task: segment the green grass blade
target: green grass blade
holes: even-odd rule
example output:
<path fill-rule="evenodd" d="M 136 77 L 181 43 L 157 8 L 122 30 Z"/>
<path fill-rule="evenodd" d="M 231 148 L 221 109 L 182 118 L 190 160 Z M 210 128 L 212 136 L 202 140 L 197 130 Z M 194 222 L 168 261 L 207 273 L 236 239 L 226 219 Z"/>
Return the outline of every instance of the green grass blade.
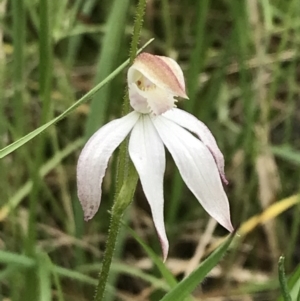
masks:
<path fill-rule="evenodd" d="M 163 277 L 170 287 L 174 287 L 177 283 L 178 282 L 176 280 L 172 274 L 166 267 L 162 261 L 153 250 L 149 247 L 147 245 L 131 228 L 126 225 L 125 225 L 130 233 L 135 239 L 143 248 L 151 260 L 152 260 L 159 270 Z"/>
<path fill-rule="evenodd" d="M 291 148 L 290 146 L 286 145 L 284 146 L 273 146 L 271 149 L 274 155 L 285 160 L 290 162 L 293 164 L 299 165 L 300 163 L 300 152 Z"/>
<path fill-rule="evenodd" d="M 51 283 L 51 263 L 46 253 L 41 253 L 37 255 L 37 271 L 39 279 L 39 300 L 42 301 L 50 301 L 52 300 Z"/>
<path fill-rule="evenodd" d="M 35 260 L 24 255 L 17 254 L 6 251 L 4 251 L 0 250 L 0 262 L 3 264 L 14 264 L 24 268 L 30 268 L 34 266 L 35 264 Z"/>
<path fill-rule="evenodd" d="M 40 97 L 42 101 L 42 112 L 41 119 L 42 123 L 44 123 L 51 118 L 51 105 L 52 73 L 53 68 L 52 61 L 52 49 L 50 23 L 49 0 L 41 0 L 40 3 L 40 16 L 39 39 L 39 87 Z M 40 142 L 43 144 L 43 141 Z"/>
<path fill-rule="evenodd" d="M 14 51 L 13 55 L 14 59 L 13 71 L 14 93 L 13 105 L 14 117 L 15 130 L 18 136 L 22 135 L 24 123 L 24 92 L 25 82 L 24 78 L 25 52 L 25 35 L 26 31 L 25 20 L 26 13 L 24 1 L 14 0 L 12 2 L 13 29 L 13 43 Z"/>
<path fill-rule="evenodd" d="M 158 269 L 161 274 L 169 287 L 169 288 L 173 288 L 177 286 L 177 281 L 173 275 L 165 265 L 163 262 L 155 252 L 149 247 L 147 245 L 130 227 L 126 226 L 128 230 L 131 234 L 142 247 L 147 254 L 148 256 L 153 262 Z M 188 298 L 187 301 L 189 301 L 193 300 L 192 298 Z"/>
<path fill-rule="evenodd" d="M 126 22 L 126 17 L 129 4 L 129 0 L 115 0 L 113 3 L 110 15 L 107 22 L 106 30 L 101 48 L 101 53 L 98 61 L 95 82 L 98 82 L 102 80 L 111 73 L 116 64 L 120 50 L 123 34 L 124 36 L 124 25 Z M 86 125 L 86 138 L 88 138 L 104 123 L 108 105 L 110 101 L 110 84 L 107 84 L 101 91 L 97 91 L 93 96 L 90 109 L 90 113 Z"/>
<path fill-rule="evenodd" d="M 298 265 L 293 274 L 289 277 L 288 282 L 288 289 L 291 296 L 292 300 L 299 301 L 300 301 L 300 265 Z M 282 295 L 277 301 L 283 301 L 285 300 Z"/>
<path fill-rule="evenodd" d="M 112 269 L 117 272 L 127 274 L 132 276 L 137 277 L 151 284 L 151 286 L 167 291 L 169 290 L 169 285 L 166 284 L 162 279 L 158 278 L 146 273 L 140 269 L 129 265 L 120 263 L 115 263 L 117 264 L 112 264 Z"/>
<path fill-rule="evenodd" d="M 65 148 L 55 154 L 56 155 L 40 167 L 39 175 L 42 179 L 46 175 L 58 165 L 64 159 L 76 150 L 83 145 L 84 141 L 83 139 L 78 139 L 73 142 L 69 143 Z M 0 221 L 3 221 L 12 210 L 17 207 L 20 203 L 30 192 L 32 188 L 33 184 L 31 180 L 29 180 L 19 189 L 16 192 L 7 202 L 4 206 L 0 208 Z"/>
<path fill-rule="evenodd" d="M 0 263 L 8 265 L 11 264 L 19 266 L 21 268 L 32 268 L 36 266 L 37 262 L 36 260 L 27 256 L 0 250 Z M 54 273 L 55 273 L 61 277 L 69 278 L 80 282 L 85 283 L 92 285 L 96 285 L 97 284 L 97 280 L 89 276 L 83 274 L 77 271 L 72 270 L 62 267 L 56 265 L 52 265 L 50 270 Z"/>
<path fill-rule="evenodd" d="M 111 271 L 113 271 L 117 273 L 118 274 L 123 274 L 142 279 L 143 281 L 148 282 L 152 286 L 158 289 L 168 292 L 170 287 L 164 280 L 163 281 L 160 277 L 154 276 L 147 272 L 137 267 L 132 266 L 130 263 L 126 264 L 118 261 L 117 262 L 113 262 L 111 266 Z M 85 273 L 85 274 L 98 272 L 101 268 L 101 264 L 92 263 L 94 264 L 83 265 L 85 266 L 80 266 L 80 270 L 78 271 Z"/>
<path fill-rule="evenodd" d="M 173 19 L 171 14 L 170 13 L 170 5 L 169 0 L 162 0 L 161 3 L 162 17 L 164 25 L 165 34 L 167 53 L 169 53 L 170 54 L 173 47 L 173 42 L 175 37 L 174 30 L 175 27 L 173 23 Z"/>
<path fill-rule="evenodd" d="M 288 285 L 287 284 L 287 280 L 285 275 L 284 264 L 284 258 L 282 255 L 279 259 L 278 265 L 278 269 L 279 277 L 280 288 L 282 295 L 284 301 L 292 301 L 292 299 L 289 293 Z"/>
<path fill-rule="evenodd" d="M 60 277 L 68 278 L 74 280 L 78 281 L 82 283 L 90 284 L 90 285 L 94 286 L 97 284 L 97 280 L 89 276 L 83 274 L 79 272 L 69 269 L 57 266 L 53 266 L 53 272 L 57 273 Z"/>
<path fill-rule="evenodd" d="M 229 247 L 232 240 L 235 234 L 233 234 L 216 250 L 204 261 L 200 264 L 198 268 L 186 278 L 182 281 L 173 289 L 160 300 L 163 301 L 180 301 L 185 300 L 185 298 L 189 296 L 189 294 L 193 291 L 212 269 L 219 262 L 226 252 Z"/>
<path fill-rule="evenodd" d="M 195 41 L 195 46 L 190 59 L 190 64 L 187 76 L 187 89 L 190 100 L 187 104 L 187 110 L 191 112 L 194 105 L 196 101 L 196 96 L 199 85 L 198 77 L 204 65 L 205 57 L 205 53 L 207 46 L 206 44 L 208 39 L 206 35 L 206 21 L 208 16 L 208 12 L 210 3 L 210 0 L 198 1 L 197 14 L 197 23 L 196 27 L 197 29 Z"/>
<path fill-rule="evenodd" d="M 116 76 L 129 64 L 129 60 L 127 60 L 116 69 L 108 76 L 102 81 L 87 93 L 74 104 L 61 114 L 47 123 L 38 128 L 26 135 L 11 144 L 0 150 L 0 159 L 4 157 L 13 152 L 46 130 L 51 126 L 63 119 L 73 111 L 80 105 L 85 102 L 89 99 L 99 90 L 111 80 Z M 140 52 L 154 40 L 150 39 L 139 51 Z"/>
<path fill-rule="evenodd" d="M 63 289 L 61 285 L 59 277 L 56 271 L 53 267 L 53 264 L 52 266 L 52 274 L 54 279 L 53 282 L 54 280 L 54 285 L 57 291 L 57 300 L 60 301 L 64 301 Z"/>
<path fill-rule="evenodd" d="M 76 22 L 74 22 L 74 26 L 71 30 L 71 32 L 66 33 L 67 37 L 70 34 L 71 36 L 68 42 L 66 61 L 68 66 L 73 66 L 76 58 L 78 54 L 82 40 L 82 36 L 78 35 L 72 36 L 72 31 L 77 31 L 76 30 Z M 80 14 L 88 16 L 90 15 L 97 1 L 95 0 L 87 0 L 89 1 L 85 1 L 82 5 L 82 9 L 77 12 L 77 14 Z M 63 32 L 60 38 L 65 38 L 66 36 L 64 34 Z M 85 26 L 81 24 L 80 27 L 85 27 Z M 92 25 L 87 26 L 90 28 L 91 26 Z"/>

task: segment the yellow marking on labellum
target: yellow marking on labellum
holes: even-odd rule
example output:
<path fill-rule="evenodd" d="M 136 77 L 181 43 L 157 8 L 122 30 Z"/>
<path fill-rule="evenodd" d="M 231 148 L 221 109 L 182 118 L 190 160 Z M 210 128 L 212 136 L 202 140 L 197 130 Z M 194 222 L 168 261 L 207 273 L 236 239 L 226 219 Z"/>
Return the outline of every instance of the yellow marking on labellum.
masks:
<path fill-rule="evenodd" d="M 147 79 L 143 76 L 138 80 L 137 79 L 136 83 L 139 89 L 143 91 L 148 91 L 152 90 L 156 88 L 156 85 L 152 83 Z"/>

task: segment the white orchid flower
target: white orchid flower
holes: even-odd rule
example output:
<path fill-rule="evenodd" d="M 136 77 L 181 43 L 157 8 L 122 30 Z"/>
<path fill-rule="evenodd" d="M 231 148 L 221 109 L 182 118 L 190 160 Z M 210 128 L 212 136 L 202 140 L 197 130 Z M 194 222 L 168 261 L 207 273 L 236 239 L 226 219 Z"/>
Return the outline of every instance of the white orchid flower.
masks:
<path fill-rule="evenodd" d="M 98 130 L 89 140 L 82 151 L 78 160 L 77 173 L 78 196 L 84 212 L 85 220 L 91 219 L 99 208 L 102 192 L 101 187 L 109 159 L 114 151 L 130 133 L 129 148 L 129 155 L 139 175 L 143 190 L 150 206 L 155 226 L 161 243 L 164 261 L 167 256 L 169 246 L 164 224 L 164 205 L 163 182 L 166 161 L 164 145 L 171 154 L 185 183 L 206 211 L 224 227 L 229 231 L 233 231 L 230 216 L 229 203 L 221 182 L 227 183 L 224 173 L 224 159 L 212 134 L 204 124 L 192 115 L 182 110 L 175 108 L 176 97 L 186 98 L 184 78 L 182 71 L 178 64 L 170 58 L 143 53 L 139 55 L 128 71 L 128 82 L 130 103 L 134 111 L 123 117 L 110 122 Z"/>

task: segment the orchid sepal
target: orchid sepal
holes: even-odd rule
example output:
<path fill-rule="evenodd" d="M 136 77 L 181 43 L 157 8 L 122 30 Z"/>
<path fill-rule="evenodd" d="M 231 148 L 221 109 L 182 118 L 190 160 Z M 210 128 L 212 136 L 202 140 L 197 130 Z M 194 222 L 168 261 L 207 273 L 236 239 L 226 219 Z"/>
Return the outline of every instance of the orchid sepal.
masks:
<path fill-rule="evenodd" d="M 185 85 L 182 71 L 178 64 L 172 59 L 167 57 L 152 55 L 147 53 L 143 53 L 137 57 L 133 64 L 129 69 L 127 78 L 129 90 L 129 95 L 131 106 L 137 111 L 141 113 L 152 113 L 156 115 L 159 115 L 176 106 L 177 99 L 173 97 L 188 98 L 185 91 Z"/>

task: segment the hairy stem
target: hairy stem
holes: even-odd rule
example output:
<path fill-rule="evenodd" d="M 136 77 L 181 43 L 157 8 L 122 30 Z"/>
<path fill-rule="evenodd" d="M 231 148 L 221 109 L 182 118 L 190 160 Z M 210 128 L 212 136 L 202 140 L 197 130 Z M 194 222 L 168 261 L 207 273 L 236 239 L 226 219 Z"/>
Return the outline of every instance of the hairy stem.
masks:
<path fill-rule="evenodd" d="M 114 203 L 111 214 L 110 226 L 103 261 L 101 272 L 100 272 L 94 301 L 103 301 L 105 290 L 108 278 L 113 255 L 120 227 L 120 222 L 124 212 L 127 207 L 131 203 L 136 186 L 138 177 L 134 167 L 130 162 L 127 149 L 128 149 L 128 138 L 122 144 L 120 149 L 116 179 L 117 182 Z M 144 17 L 145 9 L 147 0 L 140 0 L 137 6 L 136 14 L 132 39 L 130 47 L 129 62 L 130 66 L 132 64 L 136 56 L 138 49 L 138 44 Z M 128 93 L 126 90 L 124 98 L 122 116 L 129 114 L 130 109 Z"/>
<path fill-rule="evenodd" d="M 130 168 L 129 177 L 125 180 L 120 192 L 116 197 L 115 202 L 112 208 L 110 224 L 103 261 L 101 271 L 99 275 L 98 283 L 94 300 L 97 301 L 102 301 L 104 296 L 106 285 L 108 279 L 110 267 L 120 227 L 121 219 L 125 210 L 130 204 L 132 200 L 135 190 L 138 178 L 137 173 L 131 163 Z"/>

